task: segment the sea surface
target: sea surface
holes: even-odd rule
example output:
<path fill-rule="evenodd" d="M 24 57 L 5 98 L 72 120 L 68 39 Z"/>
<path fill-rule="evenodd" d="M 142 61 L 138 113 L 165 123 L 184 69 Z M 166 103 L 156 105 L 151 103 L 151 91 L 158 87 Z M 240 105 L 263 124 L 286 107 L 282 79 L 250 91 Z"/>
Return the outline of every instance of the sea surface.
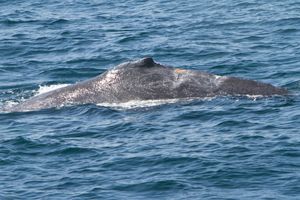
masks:
<path fill-rule="evenodd" d="M 175 199 L 255 200 L 259 199 L 300 200 L 300 1 L 294 0 L 252 0 L 248 1 L 232 0 L 209 1 L 205 0 L 173 1 L 169 0 L 122 0 L 116 1 L 92 0 L 88 1 L 70 0 L 27 0 L 0 0 L 0 107 L 8 104 L 12 105 L 41 93 L 96 76 L 122 62 L 150 56 L 156 61 L 167 65 L 256 80 L 286 88 L 292 95 L 271 97 L 221 97 L 188 101 L 176 101 L 172 102 L 156 101 L 132 102 L 110 105 L 77 105 L 30 112 L 0 113 L 0 200 L 26 199 L 107 199 L 111 200 L 130 199 Z"/>

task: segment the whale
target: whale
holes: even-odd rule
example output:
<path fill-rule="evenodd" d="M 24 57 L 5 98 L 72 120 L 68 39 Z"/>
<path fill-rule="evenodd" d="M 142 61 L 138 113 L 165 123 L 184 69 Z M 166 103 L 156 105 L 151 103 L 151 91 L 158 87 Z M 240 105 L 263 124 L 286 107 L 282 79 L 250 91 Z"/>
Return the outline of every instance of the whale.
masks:
<path fill-rule="evenodd" d="M 146 57 L 138 60 L 126 62 L 118 65 L 93 78 L 54 90 L 35 96 L 16 105 L 5 108 L 6 111 L 15 112 L 33 111 L 37 110 L 63 106 L 68 105 L 89 104 L 112 103 L 122 103 L 137 100 L 157 100 L 180 99 L 194 99 L 207 97 L 226 96 L 237 96 L 258 95 L 263 96 L 284 95 L 289 94 L 287 90 L 283 88 L 274 86 L 270 84 L 242 78 L 227 76 L 222 76 L 209 73 L 198 70 L 194 70 L 167 66 L 154 61 L 152 57 Z"/>

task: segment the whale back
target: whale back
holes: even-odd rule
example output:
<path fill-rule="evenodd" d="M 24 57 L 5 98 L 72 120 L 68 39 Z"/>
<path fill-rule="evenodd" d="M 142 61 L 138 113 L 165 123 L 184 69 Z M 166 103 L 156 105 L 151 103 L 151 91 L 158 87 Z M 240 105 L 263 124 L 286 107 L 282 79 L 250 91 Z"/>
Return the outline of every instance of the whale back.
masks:
<path fill-rule="evenodd" d="M 105 103 L 120 103 L 135 100 L 147 100 L 170 99 L 209 97 L 221 95 L 260 95 L 264 96 L 279 95 L 284 95 L 288 92 L 284 89 L 260 82 L 233 77 L 221 76 L 211 74 L 195 70 L 191 70 L 166 66 L 156 62 L 151 58 L 145 58 L 137 61 L 127 62 L 119 65 L 94 78 L 36 96 L 12 108 L 7 108 L 8 111 L 19 111 L 36 110 L 44 108 L 57 107 L 68 104 Z"/>

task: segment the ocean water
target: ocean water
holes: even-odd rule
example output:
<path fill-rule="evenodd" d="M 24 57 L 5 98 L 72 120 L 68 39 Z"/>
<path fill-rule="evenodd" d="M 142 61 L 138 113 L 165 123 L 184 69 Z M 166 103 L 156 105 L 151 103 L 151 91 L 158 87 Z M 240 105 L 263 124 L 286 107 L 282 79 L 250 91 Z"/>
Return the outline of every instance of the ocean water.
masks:
<path fill-rule="evenodd" d="M 20 113 L 0 113 L 0 199 L 166 199 L 238 199 L 300 199 L 300 6 L 300 2 L 295 0 L 278 1 L 256 0 L 246 1 L 232 0 L 209 1 L 205 0 L 175 1 L 158 0 L 128 1 L 30 0 L 26 1 L 14 0 L 8 1 L 0 0 L 0 105 L 16 103 L 52 89 L 93 77 L 122 62 L 150 56 L 160 63 L 184 68 L 201 70 L 221 75 L 228 75 L 257 80 L 286 88 L 291 92 L 289 97 L 221 97 L 191 101 L 149 101 L 110 105 L 88 105 L 72 106 Z"/>

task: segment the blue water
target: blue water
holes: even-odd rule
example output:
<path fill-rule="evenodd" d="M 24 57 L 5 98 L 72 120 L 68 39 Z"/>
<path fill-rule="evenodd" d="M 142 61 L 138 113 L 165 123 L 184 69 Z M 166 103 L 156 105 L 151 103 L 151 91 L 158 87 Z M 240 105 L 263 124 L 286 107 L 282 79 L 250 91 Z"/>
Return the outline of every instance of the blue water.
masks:
<path fill-rule="evenodd" d="M 217 199 L 300 199 L 300 8 L 300 2 L 295 0 L 278 1 L 252 0 L 247 2 L 234 0 L 208 1 L 204 0 L 176 1 L 157 0 L 145 1 L 84 1 L 0 0 L 0 104 L 12 104 L 29 98 L 44 89 L 73 83 L 93 77 L 122 62 L 150 56 L 160 63 L 190 69 L 197 69 L 217 74 L 234 76 L 261 81 L 286 88 L 291 92 L 292 96 L 267 98 L 227 97 L 154 105 L 145 103 L 135 107 L 87 105 L 73 106 L 21 113 L 0 113 L 0 199 Z"/>

